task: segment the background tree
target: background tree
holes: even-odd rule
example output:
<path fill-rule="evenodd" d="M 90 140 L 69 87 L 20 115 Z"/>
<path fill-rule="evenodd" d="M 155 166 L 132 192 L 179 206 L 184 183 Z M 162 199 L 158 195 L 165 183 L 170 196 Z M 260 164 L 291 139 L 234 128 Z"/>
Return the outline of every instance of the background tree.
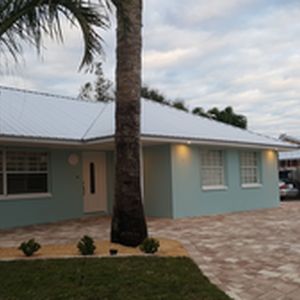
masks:
<path fill-rule="evenodd" d="M 114 100 L 112 87 L 112 83 L 109 79 L 105 78 L 101 62 L 95 64 L 94 75 L 95 73 L 96 78 L 93 84 L 90 82 L 85 83 L 81 88 L 79 96 L 79 98 L 86 100 L 94 100 L 104 102 L 109 102 Z"/>
<path fill-rule="evenodd" d="M 86 82 L 80 89 L 80 91 L 78 97 L 79 98 L 83 100 L 89 100 L 87 101 L 93 100 L 93 93 L 94 89 L 92 83 L 90 82 Z"/>
<path fill-rule="evenodd" d="M 116 82 L 116 126 L 115 143 L 116 149 L 115 182 L 115 198 L 113 212 L 111 232 L 111 241 L 130 246 L 138 246 L 147 236 L 147 228 L 142 201 L 140 167 L 140 152 L 141 146 L 140 142 L 141 82 L 142 29 L 142 0 L 114 0 L 117 10 L 117 59 Z"/>
<path fill-rule="evenodd" d="M 239 128 L 246 129 L 247 127 L 247 119 L 245 116 L 241 115 L 235 113 L 232 107 L 228 106 L 223 110 L 218 110 L 218 108 L 214 108 L 208 111 L 208 114 L 214 119 L 221 122 L 232 125 Z"/>
<path fill-rule="evenodd" d="M 187 108 L 182 100 L 174 100 L 176 101 L 172 102 L 171 106 L 177 109 L 182 110 L 187 112 L 189 111 L 188 108 Z"/>
<path fill-rule="evenodd" d="M 205 111 L 202 107 L 197 107 L 193 109 L 192 112 L 193 114 L 204 117 L 209 118 L 210 118 L 210 115 L 207 113 Z"/>
<path fill-rule="evenodd" d="M 147 99 L 155 101 L 160 103 L 169 105 L 170 104 L 168 100 L 165 97 L 159 90 L 151 88 L 146 85 L 143 85 L 141 89 L 141 97 Z"/>
<path fill-rule="evenodd" d="M 235 113 L 232 107 L 228 106 L 223 110 L 219 110 L 219 109 L 215 107 L 207 111 L 206 111 L 201 107 L 197 107 L 193 109 L 192 113 L 203 117 L 209 118 L 228 124 L 244 129 L 247 129 L 247 119 L 244 115 L 240 115 Z"/>
<path fill-rule="evenodd" d="M 181 110 L 188 111 L 188 108 L 187 108 L 182 100 L 174 100 L 176 101 L 169 100 L 157 89 L 151 88 L 146 85 L 143 85 L 141 89 L 141 97 L 147 99 L 152 100 L 159 103 L 163 104 L 168 105 Z"/>
<path fill-rule="evenodd" d="M 193 114 L 203 117 L 212 119 L 241 128 L 246 129 L 247 127 L 247 119 L 245 116 L 241 115 L 235 113 L 232 107 L 228 106 L 223 110 L 219 110 L 218 108 L 214 107 L 206 112 L 202 107 L 195 107 L 192 111 Z M 171 100 L 167 100 L 165 96 L 157 89 L 154 89 L 147 86 L 143 86 L 141 92 L 143 98 L 149 99 L 160 103 L 165 104 L 184 111 L 189 112 L 189 110 L 185 104 L 183 100 L 177 100 L 173 101 Z"/>
<path fill-rule="evenodd" d="M 95 98 L 97 101 L 108 102 L 113 100 L 112 93 L 112 83 L 109 79 L 105 78 L 102 67 L 102 63 L 101 62 L 96 64 L 95 74 L 97 78 L 94 85 L 95 94 Z"/>

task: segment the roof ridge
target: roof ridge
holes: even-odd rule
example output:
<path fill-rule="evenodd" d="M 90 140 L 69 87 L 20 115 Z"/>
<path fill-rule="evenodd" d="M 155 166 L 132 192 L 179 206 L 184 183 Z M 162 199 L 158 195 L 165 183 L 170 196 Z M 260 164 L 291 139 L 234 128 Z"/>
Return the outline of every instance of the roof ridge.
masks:
<path fill-rule="evenodd" d="M 86 140 L 85 139 L 86 136 L 89 132 L 94 126 L 97 121 L 104 112 L 109 105 L 111 103 L 103 103 L 104 105 L 94 119 L 93 119 L 88 127 L 81 138 L 82 140 Z"/>
<path fill-rule="evenodd" d="M 15 87 L 0 85 L 0 91 L 1 89 L 4 90 L 12 91 L 29 94 L 38 95 L 55 98 L 58 99 L 69 100 L 74 101 L 83 102 L 91 104 L 97 103 L 97 101 L 88 101 L 81 98 L 71 97 L 73 96 L 68 96 L 57 94 L 52 93 L 48 92 L 37 91 L 28 89 L 23 89 Z"/>

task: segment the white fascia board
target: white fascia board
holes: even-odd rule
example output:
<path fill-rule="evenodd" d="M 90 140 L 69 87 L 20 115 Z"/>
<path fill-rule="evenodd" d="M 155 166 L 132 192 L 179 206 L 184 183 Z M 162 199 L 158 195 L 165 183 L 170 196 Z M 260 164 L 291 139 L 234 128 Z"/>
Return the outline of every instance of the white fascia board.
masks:
<path fill-rule="evenodd" d="M 114 141 L 114 137 L 112 136 L 107 137 L 103 138 L 88 140 L 72 140 L 64 139 L 48 138 L 38 137 L 34 137 L 6 136 L 0 136 L 0 143 L 15 143 L 32 144 L 32 145 L 36 144 L 64 146 L 75 146 L 79 147 L 81 146 L 92 145 L 110 142 Z"/>
<path fill-rule="evenodd" d="M 289 151 L 297 149 L 297 146 L 292 145 L 274 145 L 254 144 L 250 143 L 226 141 L 208 140 L 199 140 L 195 139 L 170 137 L 155 136 L 151 136 L 141 135 L 141 142 L 152 142 L 178 144 L 188 144 L 214 146 L 232 147 L 241 148 L 264 149 L 284 150 Z M 7 136 L 0 136 L 0 142 L 17 143 L 42 144 L 54 145 L 63 146 L 75 146 L 79 147 L 81 146 L 92 145 L 110 142 L 114 142 L 114 136 L 109 136 L 101 138 L 97 138 L 88 140 L 68 140 L 51 138 L 35 137 L 29 137 Z"/>
<path fill-rule="evenodd" d="M 0 136 L 0 143 L 6 143 L 4 142 L 11 143 L 21 143 L 38 144 L 42 144 L 59 145 L 74 146 L 78 146 L 82 144 L 82 142 L 77 140 L 69 140 L 49 138 L 37 137 L 33 137 L 7 136 Z"/>
<path fill-rule="evenodd" d="M 105 136 L 107 137 L 95 138 L 86 140 L 82 140 L 82 144 L 87 145 L 93 145 L 101 143 L 113 142 L 114 140 L 114 136 Z"/>
<path fill-rule="evenodd" d="M 280 150 L 290 150 L 295 149 L 295 146 L 291 144 L 292 145 L 281 145 L 263 144 L 259 144 L 243 142 L 222 141 L 214 140 L 200 140 L 188 138 L 165 137 L 153 136 L 142 136 L 142 141 L 168 143 L 176 143 L 185 144 L 192 145 L 190 144 L 199 145 L 217 146 L 232 147 L 241 148 L 264 149 L 273 149 L 277 151 Z"/>

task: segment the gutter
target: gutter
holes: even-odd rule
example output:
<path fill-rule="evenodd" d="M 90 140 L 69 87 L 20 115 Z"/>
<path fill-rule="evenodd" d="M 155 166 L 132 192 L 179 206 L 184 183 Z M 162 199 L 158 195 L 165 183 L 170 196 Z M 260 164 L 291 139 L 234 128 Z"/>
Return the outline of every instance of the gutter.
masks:
<path fill-rule="evenodd" d="M 286 143 L 285 145 L 279 144 L 278 145 L 274 144 L 253 143 L 236 141 L 213 140 L 205 139 L 199 139 L 183 137 L 175 137 L 167 136 L 169 137 L 164 137 L 153 135 L 142 135 L 142 141 L 157 142 L 177 143 L 186 144 L 202 145 L 219 146 L 229 147 L 242 148 L 265 149 L 273 149 L 277 151 L 279 150 L 284 151 L 288 151 L 295 150 L 298 148 L 295 145 Z"/>
<path fill-rule="evenodd" d="M 277 151 L 290 151 L 300 149 L 295 145 L 286 143 L 284 145 L 252 143 L 246 142 L 202 139 L 199 139 L 184 137 L 160 136 L 156 135 L 141 135 L 141 141 L 144 142 L 162 143 L 183 144 L 204 145 L 215 146 L 219 146 L 241 148 L 266 149 L 273 149 Z M 20 143 L 39 144 L 43 143 L 43 144 L 63 146 L 75 146 L 79 147 L 104 143 L 114 142 L 114 135 L 110 135 L 100 138 L 86 139 L 88 140 L 78 139 L 71 139 L 49 138 L 26 136 L 16 136 L 0 135 L 0 142 Z"/>

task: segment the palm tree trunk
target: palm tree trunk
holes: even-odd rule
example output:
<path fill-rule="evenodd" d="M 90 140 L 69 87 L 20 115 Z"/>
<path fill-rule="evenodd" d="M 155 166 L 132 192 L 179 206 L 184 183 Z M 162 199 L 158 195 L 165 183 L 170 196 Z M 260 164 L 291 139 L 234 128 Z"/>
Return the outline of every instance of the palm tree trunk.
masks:
<path fill-rule="evenodd" d="M 113 213 L 111 233 L 111 241 L 125 245 L 132 246 L 138 246 L 147 236 L 147 229 L 142 202 L 140 174 L 140 106 L 141 72 L 142 28 L 142 0 L 121 0 L 117 6 L 117 59 L 116 82 L 117 86 L 116 103 L 116 123 L 115 146 L 116 146 L 115 199 Z"/>

